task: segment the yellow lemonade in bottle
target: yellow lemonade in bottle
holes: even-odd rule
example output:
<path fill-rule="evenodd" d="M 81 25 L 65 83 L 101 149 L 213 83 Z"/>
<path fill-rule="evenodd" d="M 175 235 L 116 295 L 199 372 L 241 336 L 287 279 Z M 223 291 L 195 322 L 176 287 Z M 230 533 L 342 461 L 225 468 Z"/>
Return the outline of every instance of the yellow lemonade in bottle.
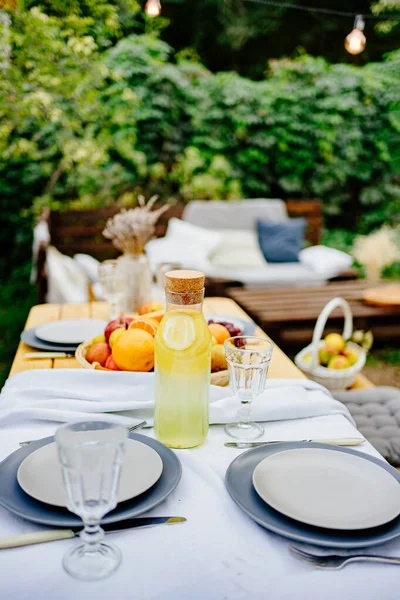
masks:
<path fill-rule="evenodd" d="M 157 331 L 155 342 L 155 404 L 154 427 L 156 438 L 168 446 L 176 448 L 188 448 L 198 446 L 205 441 L 208 430 L 209 396 L 211 358 L 211 334 L 202 312 L 202 302 L 204 294 L 204 276 L 201 272 L 180 270 L 166 273 L 166 289 L 167 311 Z"/>

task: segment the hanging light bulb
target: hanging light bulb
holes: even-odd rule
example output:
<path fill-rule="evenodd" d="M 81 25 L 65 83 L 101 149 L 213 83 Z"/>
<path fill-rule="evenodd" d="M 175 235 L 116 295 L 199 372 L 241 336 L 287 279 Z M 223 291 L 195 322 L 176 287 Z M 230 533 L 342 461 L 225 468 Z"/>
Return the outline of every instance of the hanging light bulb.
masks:
<path fill-rule="evenodd" d="M 362 15 L 357 15 L 354 23 L 353 30 L 346 36 L 344 44 L 345 48 L 350 54 L 355 55 L 359 54 L 365 49 L 366 43 L 366 38 L 363 32 L 365 24 Z"/>
<path fill-rule="evenodd" d="M 159 16 L 161 12 L 161 5 L 159 0 L 147 0 L 145 7 L 145 11 L 148 16 L 153 17 Z"/>

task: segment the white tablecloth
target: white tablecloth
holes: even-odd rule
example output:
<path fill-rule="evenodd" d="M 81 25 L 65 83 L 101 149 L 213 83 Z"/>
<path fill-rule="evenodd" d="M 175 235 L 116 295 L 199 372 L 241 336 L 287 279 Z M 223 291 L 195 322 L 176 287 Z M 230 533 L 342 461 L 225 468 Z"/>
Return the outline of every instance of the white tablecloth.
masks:
<path fill-rule="evenodd" d="M 123 555 L 123 564 L 111 578 L 98 582 L 78 582 L 64 573 L 61 563 L 64 552 L 76 543 L 77 539 L 0 551 L 0 598 L 6 600 L 85 600 L 89 599 L 108 600 L 154 600 L 321 600 L 397 600 L 400 596 L 400 568 L 395 566 L 356 564 L 337 572 L 313 569 L 288 555 L 288 541 L 259 527 L 238 508 L 230 498 L 224 484 L 225 471 L 229 464 L 241 451 L 222 447 L 227 438 L 221 426 L 211 426 L 207 443 L 198 449 L 176 451 L 183 465 L 182 481 L 168 499 L 149 514 L 185 516 L 188 520 L 183 525 L 163 526 L 109 535 L 109 539 L 119 546 Z M 342 414 L 267 423 L 265 439 L 293 439 L 354 436 L 357 431 Z M 0 459 L 17 449 L 19 440 L 32 439 L 53 433 L 58 425 L 47 423 L 26 423 L 0 428 Z M 18 518 L 0 506 L 0 535 L 4 536 L 34 531 L 40 527 Z M 400 556 L 400 539 L 377 549 L 386 553 Z M 358 451 L 378 455 L 369 444 L 364 443 Z M 146 430 L 146 435 L 152 435 L 152 430 Z"/>

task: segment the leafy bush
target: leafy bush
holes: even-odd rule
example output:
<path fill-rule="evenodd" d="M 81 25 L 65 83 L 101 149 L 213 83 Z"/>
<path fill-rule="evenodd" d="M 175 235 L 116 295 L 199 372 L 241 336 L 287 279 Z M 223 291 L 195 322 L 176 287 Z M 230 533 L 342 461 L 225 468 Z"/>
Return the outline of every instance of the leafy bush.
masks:
<path fill-rule="evenodd" d="M 243 197 L 322 197 L 327 224 L 366 232 L 388 221 L 394 223 L 400 213 L 400 52 L 394 53 L 384 62 L 358 68 L 344 64 L 330 65 L 323 59 L 304 56 L 297 59 L 273 61 L 265 81 L 251 81 L 231 72 L 211 74 L 188 51 L 175 58 L 170 47 L 153 35 L 134 34 L 114 42 L 125 33 L 123 22 L 115 22 L 109 37 L 103 32 L 100 4 L 85 0 L 79 16 L 59 16 L 52 1 L 53 16 L 46 15 L 37 8 L 14 15 L 10 35 L 11 57 L 0 78 L 0 206 L 4 223 L 0 231 L 0 243 L 11 252 L 0 257 L 0 273 L 4 276 L 28 258 L 33 215 L 46 205 L 55 209 L 92 207 L 117 203 L 130 204 L 137 193 L 159 193 L 163 199 L 219 198 L 228 200 Z M 88 14 L 96 4 L 100 13 L 90 18 Z M 134 5 L 133 0 L 124 0 L 124 6 Z"/>
<path fill-rule="evenodd" d="M 234 175 L 241 183 L 245 198 L 260 195 L 276 197 L 283 196 L 321 197 L 324 202 L 324 211 L 331 223 L 335 223 L 335 216 L 340 216 L 340 223 L 349 228 L 357 226 L 365 231 L 400 215 L 400 181 L 395 179 L 400 170 L 400 105 L 396 105 L 400 91 L 400 77 L 394 71 L 394 66 L 400 67 L 400 53 L 387 63 L 368 65 L 362 68 L 343 65 L 329 65 L 322 59 L 316 59 L 306 56 L 293 61 L 278 61 L 272 64 L 269 78 L 263 82 L 254 82 L 241 78 L 233 73 L 224 73 L 209 77 L 193 95 L 195 100 L 190 107 L 194 129 L 193 145 L 211 161 L 216 152 L 221 154 L 231 163 Z"/>

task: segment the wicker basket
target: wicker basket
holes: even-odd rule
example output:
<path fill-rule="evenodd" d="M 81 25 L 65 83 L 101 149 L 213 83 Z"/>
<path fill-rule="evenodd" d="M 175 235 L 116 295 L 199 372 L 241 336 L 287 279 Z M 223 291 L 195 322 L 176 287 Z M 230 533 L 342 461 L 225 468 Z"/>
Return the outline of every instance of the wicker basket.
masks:
<path fill-rule="evenodd" d="M 324 308 L 321 312 L 318 318 L 314 329 L 312 343 L 299 352 L 295 358 L 296 365 L 311 379 L 324 386 L 331 391 L 345 389 L 351 386 L 354 382 L 358 374 L 365 365 L 366 357 L 365 351 L 358 345 L 352 342 L 347 342 L 347 346 L 355 349 L 358 353 L 359 357 L 357 362 L 349 368 L 338 370 L 330 369 L 318 364 L 318 350 L 325 344 L 322 340 L 322 335 L 327 321 L 331 313 L 338 307 L 342 308 L 344 313 L 344 321 L 343 338 L 346 340 L 350 339 L 353 331 L 353 322 L 351 309 L 347 301 L 342 298 L 338 297 L 331 300 Z M 311 362 L 304 361 L 304 357 L 311 352 L 312 358 Z"/>
<path fill-rule="evenodd" d="M 75 352 L 75 357 L 80 365 L 84 368 L 96 369 L 101 370 L 109 370 L 102 367 L 98 362 L 90 363 L 86 360 L 86 353 L 88 348 L 91 344 L 91 340 L 79 344 Z M 211 373 L 210 382 L 211 384 L 216 385 L 223 387 L 227 386 L 229 383 L 229 375 L 228 370 L 222 370 L 222 371 Z"/>

